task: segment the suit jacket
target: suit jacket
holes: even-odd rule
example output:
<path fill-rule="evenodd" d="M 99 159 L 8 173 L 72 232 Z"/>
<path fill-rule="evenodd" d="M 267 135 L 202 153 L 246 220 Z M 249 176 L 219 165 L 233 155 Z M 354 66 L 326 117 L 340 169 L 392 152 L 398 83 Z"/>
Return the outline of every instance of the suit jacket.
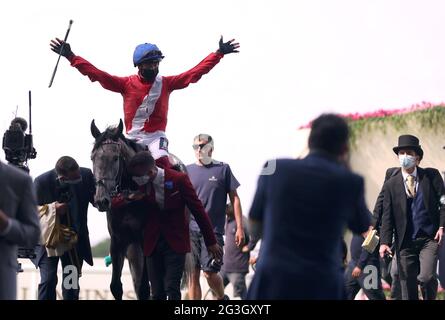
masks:
<path fill-rule="evenodd" d="M 87 215 L 89 203 L 94 204 L 95 184 L 94 177 L 90 169 L 86 168 L 80 168 L 80 172 L 82 177 L 82 182 L 74 186 L 77 200 L 78 202 L 79 228 L 77 248 L 79 258 L 91 265 L 93 264 L 87 221 Z M 57 172 L 53 169 L 38 176 L 35 180 L 35 185 L 38 205 L 42 205 L 52 203 L 58 200 L 59 195 L 58 191 Z M 38 246 L 36 249 L 37 256 L 34 262 L 37 265 L 44 254 L 46 249 L 42 246 Z"/>
<path fill-rule="evenodd" d="M 250 212 L 250 219 L 261 221 L 263 226 L 262 245 L 255 275 L 249 290 L 248 299 L 341 299 L 343 291 L 342 254 L 342 241 L 344 229 L 347 225 L 354 233 L 363 233 L 369 228 L 369 214 L 364 201 L 364 185 L 363 178 L 349 171 L 329 156 L 320 152 L 313 152 L 305 158 L 297 160 L 289 159 L 276 160 L 276 169 L 272 175 L 260 175 L 255 196 Z"/>
<path fill-rule="evenodd" d="M 175 252 L 180 253 L 190 252 L 189 219 L 188 214 L 186 214 L 186 206 L 193 215 L 201 230 L 207 247 L 217 243 L 210 220 L 189 179 L 187 174 L 179 172 L 169 169 L 165 169 L 164 186 L 164 207 L 162 210 L 156 203 L 155 196 L 155 192 L 152 188 L 146 200 L 149 206 L 147 209 L 147 220 L 144 232 L 144 256 L 150 256 L 151 255 L 161 234 Z"/>
<path fill-rule="evenodd" d="M 384 185 L 383 213 L 381 229 L 381 244 L 392 245 L 393 232 L 395 232 L 396 245 L 399 250 L 405 238 L 408 222 L 407 199 L 402 173 L 400 170 L 396 175 L 392 176 Z M 422 190 L 424 199 L 424 205 L 428 212 L 430 219 L 436 230 L 441 226 L 445 226 L 445 207 L 440 205 L 440 199 L 445 193 L 444 183 L 442 177 L 437 169 L 429 168 L 424 169 L 417 166 L 417 171 L 419 186 Z"/>
<path fill-rule="evenodd" d="M 382 188 L 377 198 L 374 209 L 373 213 L 373 217 L 375 221 L 375 229 L 377 229 L 380 233 L 380 228 L 382 220 L 383 214 L 383 208 L 384 190 L 383 186 L 387 180 L 400 171 L 400 167 L 393 167 L 387 169 L 385 175 L 384 184 L 383 182 Z"/>
<path fill-rule="evenodd" d="M 24 172 L 12 166 L 0 163 L 0 207 L 9 218 L 11 224 L 9 230 L 4 234 L 0 236 L 0 300 L 5 299 L 16 299 L 17 246 L 29 248 L 33 248 L 38 242 L 40 234 L 40 226 L 37 211 L 36 201 L 31 178 Z"/>

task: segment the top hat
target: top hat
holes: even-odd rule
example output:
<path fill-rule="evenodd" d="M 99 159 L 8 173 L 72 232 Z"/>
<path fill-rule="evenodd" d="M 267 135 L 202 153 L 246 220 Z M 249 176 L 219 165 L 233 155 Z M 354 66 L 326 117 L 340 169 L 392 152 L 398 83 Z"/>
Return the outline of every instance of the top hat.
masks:
<path fill-rule="evenodd" d="M 398 139 L 398 146 L 394 147 L 393 150 L 397 155 L 400 149 L 407 149 L 414 150 L 416 153 L 422 160 L 423 156 L 423 151 L 419 143 L 419 139 L 416 137 L 412 135 L 400 135 Z"/>

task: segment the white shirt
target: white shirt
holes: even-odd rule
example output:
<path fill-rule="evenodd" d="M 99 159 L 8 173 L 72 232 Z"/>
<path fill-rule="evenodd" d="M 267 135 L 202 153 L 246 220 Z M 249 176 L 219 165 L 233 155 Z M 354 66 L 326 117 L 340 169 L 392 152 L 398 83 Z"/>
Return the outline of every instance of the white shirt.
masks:
<path fill-rule="evenodd" d="M 410 175 L 414 177 L 415 181 L 415 191 L 417 194 L 418 187 L 419 181 L 418 183 L 417 174 L 417 165 L 414 170 L 411 174 L 409 174 L 402 169 L 402 173 L 405 189 L 406 193 L 408 197 L 411 197 L 410 192 L 409 194 L 408 188 L 407 177 Z"/>

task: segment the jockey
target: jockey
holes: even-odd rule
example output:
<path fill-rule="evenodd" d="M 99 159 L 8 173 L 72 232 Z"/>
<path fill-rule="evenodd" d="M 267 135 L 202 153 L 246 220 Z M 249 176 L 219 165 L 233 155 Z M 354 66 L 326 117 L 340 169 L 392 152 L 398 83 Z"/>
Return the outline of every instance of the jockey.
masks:
<path fill-rule="evenodd" d="M 138 74 L 124 77 L 111 75 L 97 68 L 83 58 L 74 54 L 69 44 L 57 38 L 51 41 L 50 46 L 52 51 L 63 56 L 68 59 L 72 66 L 78 69 L 80 73 L 89 77 L 92 82 L 98 81 L 104 88 L 122 94 L 124 107 L 124 119 L 127 136 L 142 145 L 144 149 L 148 149 L 156 160 L 156 164 L 161 167 L 170 167 L 168 155 L 168 142 L 165 132 L 167 122 L 169 94 L 174 90 L 186 88 L 190 83 L 196 83 L 202 76 L 210 71 L 222 58 L 226 54 L 238 52 L 239 43 L 234 43 L 234 39 L 224 43 L 221 35 L 218 51 L 210 54 L 195 67 L 183 73 L 173 76 L 162 76 L 158 74 L 159 64 L 164 57 L 159 48 L 154 44 L 146 43 L 138 45 L 134 50 L 133 59 L 134 66 L 138 68 Z"/>

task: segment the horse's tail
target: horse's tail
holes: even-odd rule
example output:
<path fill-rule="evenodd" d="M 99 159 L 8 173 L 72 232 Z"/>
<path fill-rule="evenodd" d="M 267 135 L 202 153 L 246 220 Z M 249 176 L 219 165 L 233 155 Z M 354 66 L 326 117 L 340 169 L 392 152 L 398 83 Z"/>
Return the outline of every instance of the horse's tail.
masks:
<path fill-rule="evenodd" d="M 190 278 L 193 272 L 196 268 L 196 263 L 194 258 L 194 254 L 191 252 L 190 252 L 186 254 L 185 259 L 184 274 L 183 274 L 185 281 L 184 285 L 185 284 L 188 288 L 190 282 Z M 191 244 L 192 246 L 194 245 L 192 244 Z"/>
<path fill-rule="evenodd" d="M 191 252 L 186 253 L 185 258 L 185 262 L 182 281 L 182 287 L 187 289 L 186 290 L 188 291 L 189 286 L 191 279 L 191 277 L 193 273 L 196 268 L 197 262 L 195 258 L 196 257 L 198 256 L 198 249 L 195 243 L 195 242 L 190 240 L 190 242 Z M 187 217 L 188 215 L 188 220 L 190 220 L 190 212 L 187 207 L 186 211 Z"/>
<path fill-rule="evenodd" d="M 181 285 L 182 289 L 186 291 L 185 301 L 186 300 L 188 300 L 190 283 L 193 272 L 196 268 L 196 265 L 195 256 L 193 252 L 194 248 L 193 242 L 191 242 L 192 252 L 190 252 L 186 253 L 185 258 L 185 262 Z"/>

